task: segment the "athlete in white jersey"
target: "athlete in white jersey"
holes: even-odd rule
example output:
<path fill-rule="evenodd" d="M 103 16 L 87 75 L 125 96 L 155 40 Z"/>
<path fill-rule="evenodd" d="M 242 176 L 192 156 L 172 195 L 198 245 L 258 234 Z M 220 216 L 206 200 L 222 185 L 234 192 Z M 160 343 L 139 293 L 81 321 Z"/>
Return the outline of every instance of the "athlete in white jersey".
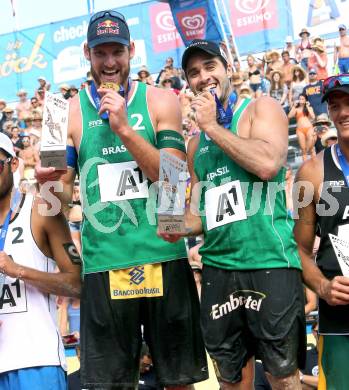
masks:
<path fill-rule="evenodd" d="M 57 329 L 55 295 L 80 297 L 80 258 L 72 241 L 67 223 L 62 215 L 46 216 L 47 204 L 33 196 L 16 193 L 13 189 L 13 176 L 18 167 L 18 160 L 15 155 L 11 141 L 6 135 L 0 133 L 0 324 L 0 389 L 5 390 L 49 389 L 56 390 L 66 389 L 66 365 L 62 341 Z M 55 272 L 56 265 L 60 271 Z"/>

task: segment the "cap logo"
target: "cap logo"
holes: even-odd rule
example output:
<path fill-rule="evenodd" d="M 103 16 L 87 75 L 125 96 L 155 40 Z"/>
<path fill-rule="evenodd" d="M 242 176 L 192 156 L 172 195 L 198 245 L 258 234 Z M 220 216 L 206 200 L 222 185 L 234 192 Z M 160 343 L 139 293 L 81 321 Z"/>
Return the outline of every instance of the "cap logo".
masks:
<path fill-rule="evenodd" d="M 104 21 L 97 24 L 96 31 L 97 36 L 106 34 L 119 35 L 120 33 L 119 26 L 118 22 L 116 22 L 112 21 L 108 19 Z"/>

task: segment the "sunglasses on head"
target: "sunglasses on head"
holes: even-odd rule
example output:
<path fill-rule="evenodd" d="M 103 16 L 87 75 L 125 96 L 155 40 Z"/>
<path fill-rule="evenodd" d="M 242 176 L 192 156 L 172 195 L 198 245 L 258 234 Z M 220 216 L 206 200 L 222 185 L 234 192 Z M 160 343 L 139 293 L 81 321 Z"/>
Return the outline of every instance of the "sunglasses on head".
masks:
<path fill-rule="evenodd" d="M 5 163 L 10 163 L 12 159 L 12 157 L 9 157 L 3 160 L 0 160 L 0 175 L 3 172 Z"/>
<path fill-rule="evenodd" d="M 332 76 L 324 80 L 323 85 L 323 91 L 322 89 L 323 94 L 327 93 L 328 91 L 329 90 L 335 87 L 347 85 L 349 86 L 349 74 L 341 74 L 343 75 L 338 75 Z"/>
<path fill-rule="evenodd" d="M 126 21 L 124 15 L 116 11 L 110 10 L 106 10 L 108 11 L 102 11 L 98 12 L 91 17 L 90 23 L 92 23 L 99 19 L 103 18 L 107 15 L 118 18 L 124 21 Z"/>

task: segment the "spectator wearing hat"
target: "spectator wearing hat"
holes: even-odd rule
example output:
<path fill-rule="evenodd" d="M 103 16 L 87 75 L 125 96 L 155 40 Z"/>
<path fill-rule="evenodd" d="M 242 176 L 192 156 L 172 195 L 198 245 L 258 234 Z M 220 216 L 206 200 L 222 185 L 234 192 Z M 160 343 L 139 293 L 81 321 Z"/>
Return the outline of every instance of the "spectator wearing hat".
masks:
<path fill-rule="evenodd" d="M 314 128 L 316 136 L 316 139 L 314 147 L 315 147 L 315 152 L 317 153 L 321 152 L 324 148 L 322 144 L 322 139 L 323 135 L 329 131 L 331 125 L 331 121 L 326 113 L 324 113 L 317 116 L 316 117 L 314 122 L 313 123 Z"/>
<path fill-rule="evenodd" d="M 294 65 L 293 65 L 291 61 L 290 54 L 287 50 L 284 50 L 281 55 L 282 56 L 282 60 L 283 62 L 281 68 L 283 76 L 284 81 L 288 88 L 290 87 L 292 80 L 292 69 Z"/>
<path fill-rule="evenodd" d="M 9 137 L 11 134 L 11 130 L 13 126 L 18 126 L 18 122 L 17 119 L 14 118 L 14 109 L 8 106 L 4 108 L 3 111 L 5 118 L 2 129 L 3 129 L 3 132 L 9 132 Z"/>
<path fill-rule="evenodd" d="M 338 26 L 339 34 L 339 38 L 335 41 L 334 50 L 334 65 L 338 64 L 339 73 L 349 73 L 349 37 L 347 34 L 347 29 L 345 24 L 341 24 Z"/>
<path fill-rule="evenodd" d="M 244 81 L 243 80 L 239 72 L 234 72 L 231 77 L 231 84 L 233 85 L 234 89 L 235 90 L 238 95 L 240 91 L 240 89 Z"/>
<path fill-rule="evenodd" d="M 233 63 L 233 69 L 235 74 L 239 74 L 240 78 L 244 81 L 248 80 L 248 74 L 241 69 L 241 64 L 238 58 L 234 58 Z"/>
<path fill-rule="evenodd" d="M 79 90 L 78 89 L 75 85 L 71 85 L 70 88 L 70 97 L 74 97 L 77 93 L 78 95 Z"/>
<path fill-rule="evenodd" d="M 180 92 L 178 89 L 174 88 L 174 82 L 172 78 L 164 78 L 161 82 L 161 87 L 165 89 L 169 89 L 175 93 L 175 94 L 179 95 L 179 91 Z"/>
<path fill-rule="evenodd" d="M 285 40 L 285 45 L 283 51 L 287 51 L 289 54 L 291 61 L 292 64 L 296 64 L 297 63 L 296 56 L 296 46 L 294 45 L 292 36 L 287 36 Z"/>
<path fill-rule="evenodd" d="M 323 82 L 322 80 L 318 80 L 317 71 L 315 68 L 311 68 L 308 74 L 309 78 L 309 82 L 304 88 L 303 93 L 306 95 L 309 102 L 314 111 L 315 115 L 317 116 L 323 113 L 328 113 L 327 107 L 327 103 L 322 101 L 322 92 Z"/>
<path fill-rule="evenodd" d="M 47 88 L 48 84 L 46 78 L 43 76 L 39 76 L 37 80 L 38 80 L 39 84 L 38 88 L 35 90 L 35 94 L 34 94 L 38 99 L 40 103 L 42 99 L 42 93 L 40 96 L 39 91 L 43 90 L 44 92 L 49 89 Z"/>
<path fill-rule="evenodd" d="M 254 94 L 253 90 L 251 90 L 250 85 L 249 87 L 248 83 L 243 83 L 240 88 L 239 94 L 238 95 L 240 99 L 244 99 L 248 98 L 248 99 L 252 98 Z"/>
<path fill-rule="evenodd" d="M 281 70 L 273 70 L 270 74 L 270 78 L 271 84 L 269 92 L 269 95 L 278 101 L 281 105 L 286 113 L 288 113 L 289 109 L 288 100 L 288 89 L 283 79 L 283 74 Z"/>
<path fill-rule="evenodd" d="M 309 69 L 308 68 L 308 58 L 310 57 L 311 53 L 311 43 L 310 38 L 309 40 L 310 35 L 309 31 L 305 28 L 304 27 L 298 35 L 302 38 L 301 39 L 300 43 L 296 46 L 296 52 L 297 60 L 303 68 L 305 70 Z"/>
<path fill-rule="evenodd" d="M 143 82 L 149 85 L 154 85 L 154 82 L 146 66 L 142 66 L 139 70 L 137 74 L 138 75 L 138 79 L 136 79 L 140 82 Z"/>
<path fill-rule="evenodd" d="M 278 51 L 274 50 L 271 51 L 271 52 L 266 55 L 268 56 L 270 61 L 268 63 L 266 68 L 265 77 L 269 79 L 270 81 L 271 77 L 271 72 L 277 70 L 281 70 L 282 68 L 283 63 L 282 62 L 280 59 L 280 55 Z"/>
<path fill-rule="evenodd" d="M 312 51 L 310 56 L 308 60 L 308 67 L 309 69 L 313 69 L 313 68 L 317 70 L 317 79 L 319 80 L 323 80 L 327 78 L 328 77 L 327 66 L 328 60 L 325 45 L 319 41 L 316 42 L 318 43 L 312 45 Z"/>
<path fill-rule="evenodd" d="M 291 70 L 292 80 L 289 89 L 289 93 L 288 97 L 289 103 L 289 107 L 291 107 L 298 101 L 299 97 L 299 95 L 303 92 L 304 88 L 307 84 L 307 76 L 305 71 L 302 67 L 298 65 L 294 65 Z"/>
<path fill-rule="evenodd" d="M 322 136 L 321 141 L 321 143 L 324 148 L 330 147 L 338 142 L 338 138 L 337 131 L 334 129 L 330 129 Z"/>
<path fill-rule="evenodd" d="M 17 93 L 18 98 L 19 96 L 19 101 L 17 105 L 16 104 L 16 109 L 17 117 L 19 121 L 23 121 L 24 117 L 28 115 L 30 111 L 30 101 L 27 97 L 27 91 L 23 89 L 20 89 Z"/>
<path fill-rule="evenodd" d="M 59 91 L 61 95 L 61 97 L 65 99 L 69 99 L 71 97 L 70 94 L 70 85 L 66 83 L 63 83 L 59 85 Z"/>

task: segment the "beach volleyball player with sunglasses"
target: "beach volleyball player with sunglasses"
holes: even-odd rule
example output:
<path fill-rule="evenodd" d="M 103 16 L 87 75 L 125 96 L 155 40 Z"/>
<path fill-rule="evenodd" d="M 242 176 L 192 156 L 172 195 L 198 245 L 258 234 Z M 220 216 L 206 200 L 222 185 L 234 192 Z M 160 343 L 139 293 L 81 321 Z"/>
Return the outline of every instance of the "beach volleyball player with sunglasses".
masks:
<path fill-rule="evenodd" d="M 341 74 L 325 79 L 323 86 L 323 100 L 328 102 L 329 115 L 338 132 L 338 143 L 327 148 L 312 159 L 305 162 L 299 170 L 296 179 L 296 184 L 300 189 L 294 200 L 294 204 L 299 204 L 296 213 L 295 236 L 298 243 L 302 261 L 304 282 L 319 295 L 319 389 L 328 389 L 339 390 L 348 388 L 349 380 L 349 372 L 347 365 L 349 358 L 349 74 Z M 320 243 L 316 258 L 316 265 L 313 259 L 312 252 L 314 240 L 316 234 L 320 236 Z"/>

